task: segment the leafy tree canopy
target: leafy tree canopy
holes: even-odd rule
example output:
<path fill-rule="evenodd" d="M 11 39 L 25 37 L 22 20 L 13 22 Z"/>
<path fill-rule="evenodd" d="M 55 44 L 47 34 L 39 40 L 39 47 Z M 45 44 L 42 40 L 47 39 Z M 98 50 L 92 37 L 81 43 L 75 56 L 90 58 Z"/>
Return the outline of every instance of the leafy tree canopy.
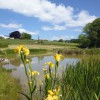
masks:
<path fill-rule="evenodd" d="M 10 39 L 11 38 L 20 39 L 21 33 L 19 31 L 15 31 L 9 34 Z"/>
<path fill-rule="evenodd" d="M 89 23 L 83 28 L 83 32 L 86 34 L 81 34 L 79 37 L 79 38 L 81 41 L 81 46 L 86 47 L 100 47 L 100 18 L 95 19 L 92 23 Z M 84 44 L 85 44 L 85 45 L 84 46 Z"/>
<path fill-rule="evenodd" d="M 23 32 L 21 35 L 21 39 L 31 39 L 32 37 L 30 34 L 26 33 Z"/>

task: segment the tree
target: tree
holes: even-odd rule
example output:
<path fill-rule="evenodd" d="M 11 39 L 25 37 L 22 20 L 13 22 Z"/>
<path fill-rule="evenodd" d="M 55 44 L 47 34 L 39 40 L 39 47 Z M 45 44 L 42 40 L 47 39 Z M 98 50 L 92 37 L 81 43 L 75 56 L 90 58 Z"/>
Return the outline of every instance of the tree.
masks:
<path fill-rule="evenodd" d="M 19 31 L 15 31 L 9 34 L 10 39 L 11 38 L 20 39 L 21 33 Z"/>
<path fill-rule="evenodd" d="M 81 45 L 84 45 L 84 43 L 86 48 L 87 46 L 90 47 L 100 47 L 100 18 L 98 18 L 96 19 L 91 23 L 89 23 L 83 28 L 83 32 L 86 34 L 84 34 L 84 38 L 81 38 Z M 87 42 L 89 43 L 86 43 Z"/>
<path fill-rule="evenodd" d="M 63 41 L 65 40 L 62 39 L 58 40 L 58 42 L 65 42 Z"/>
<path fill-rule="evenodd" d="M 21 35 L 21 39 L 31 39 L 32 36 L 30 34 L 26 33 L 23 32 Z"/>
<path fill-rule="evenodd" d="M 84 35 L 86 34 L 80 34 L 79 37 L 78 37 L 80 42 L 78 43 L 80 43 L 80 47 L 84 48 L 89 47 L 90 43 L 90 40 Z"/>

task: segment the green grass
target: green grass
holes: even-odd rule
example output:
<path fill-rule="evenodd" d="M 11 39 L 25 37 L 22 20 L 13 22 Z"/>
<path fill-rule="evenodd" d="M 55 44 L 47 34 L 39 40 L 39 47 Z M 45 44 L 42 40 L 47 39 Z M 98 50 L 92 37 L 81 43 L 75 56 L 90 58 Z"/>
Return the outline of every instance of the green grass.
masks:
<path fill-rule="evenodd" d="M 59 42 L 49 41 L 45 41 L 47 42 L 43 42 L 42 44 L 47 45 L 55 45 L 64 46 L 68 46 L 75 47 L 79 45 L 76 43 L 71 43 L 63 42 Z"/>
<path fill-rule="evenodd" d="M 0 100 L 18 100 L 19 97 L 18 92 L 20 88 L 20 87 L 17 83 L 19 82 L 17 80 L 11 77 L 10 72 L 10 71 L 3 69 L 0 65 Z"/>
<path fill-rule="evenodd" d="M 6 55 L 5 54 L 4 52 L 0 50 L 0 56 L 2 55 Z"/>
<path fill-rule="evenodd" d="M 15 55 L 16 54 L 13 49 L 7 49 L 3 51 L 7 54 L 5 55 Z"/>
<path fill-rule="evenodd" d="M 87 61 L 85 60 L 76 64 L 76 65 L 67 66 L 65 71 L 63 72 L 62 77 L 60 81 L 61 81 L 62 96 L 62 100 L 100 100 L 100 59 L 98 58 L 94 59 L 91 59 Z"/>
<path fill-rule="evenodd" d="M 0 43 L 0 48 L 7 48 L 9 44 L 7 43 L 2 43 L 4 42 Z"/>
<path fill-rule="evenodd" d="M 0 39 L 0 43 L 3 44 L 8 44 L 12 45 L 17 44 L 28 44 L 29 45 L 34 44 L 38 44 L 38 40 L 37 42 L 37 40 L 28 40 L 14 39 Z M 79 45 L 76 43 L 71 43 L 59 42 L 47 41 L 43 41 L 40 43 L 39 44 L 46 45 L 55 45 L 64 46 L 68 46 L 75 47 Z"/>
<path fill-rule="evenodd" d="M 32 44 L 36 41 L 32 40 L 27 40 L 15 39 L 0 39 L 0 43 L 3 44 L 11 44 L 9 45 L 16 44 Z"/>
<path fill-rule="evenodd" d="M 40 54 L 47 53 L 47 50 L 45 49 L 28 49 L 30 50 L 30 54 Z"/>

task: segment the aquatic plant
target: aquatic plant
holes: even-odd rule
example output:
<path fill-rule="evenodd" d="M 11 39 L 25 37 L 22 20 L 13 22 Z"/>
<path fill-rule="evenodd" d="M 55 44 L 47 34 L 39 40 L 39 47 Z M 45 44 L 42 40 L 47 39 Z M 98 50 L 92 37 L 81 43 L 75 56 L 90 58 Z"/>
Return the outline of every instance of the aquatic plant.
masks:
<path fill-rule="evenodd" d="M 39 75 L 39 72 L 35 71 L 33 71 L 30 60 L 27 59 L 26 56 L 29 55 L 30 52 L 29 49 L 28 50 L 25 46 L 22 45 L 18 46 L 13 50 L 20 55 L 22 61 L 24 66 L 25 72 L 27 79 L 28 83 L 27 81 L 28 89 L 28 94 L 22 93 L 24 92 L 18 92 L 23 95 L 28 99 L 26 100 L 33 100 L 33 93 L 35 92 L 36 86 L 36 75 Z M 28 64 L 28 69 L 26 65 Z"/>

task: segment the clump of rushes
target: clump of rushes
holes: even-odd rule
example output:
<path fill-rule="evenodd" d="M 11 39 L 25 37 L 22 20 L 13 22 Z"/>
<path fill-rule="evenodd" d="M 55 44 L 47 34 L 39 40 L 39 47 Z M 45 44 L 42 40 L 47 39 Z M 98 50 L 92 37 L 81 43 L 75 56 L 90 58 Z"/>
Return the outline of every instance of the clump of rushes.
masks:
<path fill-rule="evenodd" d="M 33 93 L 35 92 L 36 88 L 36 75 L 39 75 L 39 72 L 35 71 L 32 70 L 32 68 L 30 60 L 27 59 L 26 56 L 29 55 L 30 52 L 29 49 L 28 50 L 25 46 L 22 45 L 18 46 L 13 50 L 20 55 L 22 61 L 24 66 L 25 72 L 27 79 L 28 83 L 27 81 L 28 87 L 28 94 L 26 94 L 22 92 L 19 92 L 27 98 L 27 100 L 33 100 Z M 26 64 L 28 64 L 28 68 L 27 69 Z"/>
<path fill-rule="evenodd" d="M 56 83 L 57 79 L 57 71 L 59 64 L 60 61 L 64 59 L 64 57 L 60 54 L 56 54 L 54 55 L 55 63 L 54 65 L 52 62 L 47 62 L 43 65 L 46 66 L 44 65 L 48 65 L 48 66 L 47 70 L 46 68 L 43 68 L 44 74 L 44 92 L 46 99 L 44 100 L 60 100 L 60 95 L 59 97 L 60 93 L 60 89 L 59 85 L 56 84 L 57 82 Z M 53 73 L 52 68 L 54 68 L 54 72 Z"/>

